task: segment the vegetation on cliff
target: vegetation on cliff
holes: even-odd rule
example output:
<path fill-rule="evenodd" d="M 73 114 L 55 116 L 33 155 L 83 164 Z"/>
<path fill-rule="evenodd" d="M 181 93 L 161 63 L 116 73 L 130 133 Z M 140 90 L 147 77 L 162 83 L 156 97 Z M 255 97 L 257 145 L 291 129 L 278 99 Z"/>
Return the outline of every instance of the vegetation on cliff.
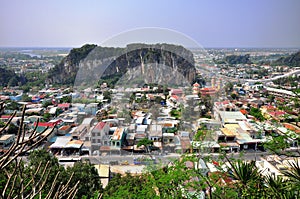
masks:
<path fill-rule="evenodd" d="M 278 59 L 274 62 L 273 61 L 272 65 L 284 65 L 296 67 L 300 67 L 300 51 L 298 51 L 298 52 L 285 57 L 282 57 Z"/>
<path fill-rule="evenodd" d="M 48 77 L 47 81 L 50 83 L 66 84 L 69 85 L 73 84 L 79 67 L 79 62 L 85 58 L 96 46 L 97 45 L 93 45 L 87 44 L 79 48 L 73 48 L 70 52 L 61 62 L 48 72 Z"/>

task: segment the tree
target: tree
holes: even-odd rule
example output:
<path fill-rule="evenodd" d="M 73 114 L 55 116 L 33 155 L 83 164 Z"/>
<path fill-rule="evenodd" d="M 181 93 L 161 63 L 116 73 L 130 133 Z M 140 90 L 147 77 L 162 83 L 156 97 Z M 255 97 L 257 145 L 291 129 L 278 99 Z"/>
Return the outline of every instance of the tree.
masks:
<path fill-rule="evenodd" d="M 135 199 L 144 198 L 159 198 L 153 185 L 151 180 L 148 179 L 150 178 L 149 174 L 145 174 L 140 176 L 132 176 L 131 174 L 127 173 L 123 177 L 119 174 L 116 174 L 108 184 L 104 191 L 103 199 L 104 198 L 125 198 L 123 197 Z"/>
<path fill-rule="evenodd" d="M 144 138 L 142 139 L 138 142 L 137 147 L 144 146 L 145 147 L 147 152 L 151 152 L 150 151 L 149 147 L 153 145 L 153 141 L 148 139 L 149 138 Z"/>
<path fill-rule="evenodd" d="M 259 108 L 257 108 L 251 107 L 249 114 L 253 116 L 257 119 L 261 121 L 264 121 L 265 119 L 262 114 Z"/>
<path fill-rule="evenodd" d="M 239 96 L 235 93 L 231 93 L 231 95 L 230 95 L 232 99 L 237 99 L 238 97 Z"/>
<path fill-rule="evenodd" d="M 72 176 L 72 180 L 71 180 L 69 185 L 74 186 L 80 181 L 78 185 L 78 189 L 77 191 L 76 198 L 89 198 L 93 197 L 94 193 L 98 192 L 102 193 L 103 192 L 101 183 L 100 178 L 96 169 L 89 161 L 80 162 L 76 162 L 72 167 L 68 167 L 66 170 L 66 177 L 68 178 L 64 178 L 62 181 L 66 183 L 70 176 Z"/>
<path fill-rule="evenodd" d="M 112 98 L 111 95 L 112 93 L 109 91 L 104 91 L 103 94 L 103 98 L 108 100 L 108 103 L 110 103 Z"/>
<path fill-rule="evenodd" d="M 53 130 L 44 135 L 45 131 L 41 133 L 45 137 L 41 137 L 34 129 L 32 132 L 26 132 L 24 121 L 25 111 L 25 107 L 24 105 L 19 127 L 16 133 L 16 138 L 14 144 L 10 148 L 0 155 L 0 178 L 1 176 L 0 185 L 0 198 L 34 198 L 36 197 L 49 199 L 50 198 L 54 199 L 72 197 L 76 194 L 78 183 L 71 187 L 69 181 L 64 184 L 59 182 L 58 178 L 61 172 L 55 172 L 55 177 L 50 180 L 52 168 L 50 165 L 51 161 L 49 161 L 45 164 L 42 162 L 32 164 L 33 166 L 25 166 L 22 160 L 19 159 L 20 155 L 25 153 L 37 147 L 51 134 Z M 7 126 L 11 124 L 12 118 L 16 115 L 15 111 L 9 120 L 5 125 L 4 128 L 0 130 L 0 134 L 2 134 Z M 29 133 L 29 140 L 24 139 L 26 133 Z M 2 110 L 4 107 L 1 102 L 0 104 Z M 72 175 L 68 179 L 72 180 Z"/>
<path fill-rule="evenodd" d="M 71 103 L 72 101 L 72 96 L 68 96 L 70 95 L 67 96 L 63 96 L 60 101 L 63 103 Z"/>
<path fill-rule="evenodd" d="M 45 121 L 49 121 L 51 117 L 51 114 L 49 113 L 44 113 L 43 118 Z"/>
<path fill-rule="evenodd" d="M 27 94 L 23 94 L 22 97 L 22 101 L 25 102 L 31 102 L 32 98 L 31 100 L 31 96 L 30 98 Z"/>
<path fill-rule="evenodd" d="M 284 171 L 283 174 L 288 177 L 290 182 L 292 182 L 294 186 L 300 188 L 300 163 L 299 159 L 296 159 L 292 162 L 288 162 L 289 165 L 291 169 L 289 170 Z M 298 191 L 299 193 L 299 188 Z"/>

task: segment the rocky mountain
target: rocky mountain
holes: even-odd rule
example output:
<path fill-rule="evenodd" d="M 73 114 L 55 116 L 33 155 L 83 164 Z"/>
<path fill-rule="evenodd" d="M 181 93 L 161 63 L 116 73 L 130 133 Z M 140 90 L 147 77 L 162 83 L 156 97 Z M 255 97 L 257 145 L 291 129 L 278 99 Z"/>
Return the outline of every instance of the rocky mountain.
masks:
<path fill-rule="evenodd" d="M 174 81 L 174 84 L 182 82 L 184 80 L 191 84 L 194 81 L 196 74 L 193 55 L 190 51 L 181 46 L 168 44 L 155 44 L 151 45 L 145 44 L 131 44 L 123 48 L 104 47 L 92 45 L 86 45 L 78 49 L 73 49 L 65 59 L 49 73 L 49 83 L 54 83 L 71 84 L 73 80 L 74 85 L 93 85 L 102 79 L 116 79 L 117 82 L 122 76 L 122 78 L 126 77 L 126 81 L 136 82 L 138 78 L 147 82 L 159 82 Z"/>
<path fill-rule="evenodd" d="M 77 72 L 79 68 L 79 63 L 97 46 L 95 45 L 86 44 L 80 48 L 73 48 L 70 52 L 61 62 L 48 72 L 48 76 L 47 81 L 50 84 L 67 84 L 72 85 L 74 82 Z"/>

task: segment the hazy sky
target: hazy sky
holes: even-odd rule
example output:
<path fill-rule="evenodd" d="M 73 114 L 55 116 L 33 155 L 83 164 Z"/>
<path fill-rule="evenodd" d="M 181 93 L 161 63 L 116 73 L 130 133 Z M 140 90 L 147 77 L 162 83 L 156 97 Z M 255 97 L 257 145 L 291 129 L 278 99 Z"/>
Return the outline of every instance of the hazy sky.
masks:
<path fill-rule="evenodd" d="M 144 27 L 158 27 L 170 29 L 183 33 L 192 38 L 205 47 L 300 47 L 300 0 L 192 0 L 186 1 L 172 0 L 153 0 L 149 1 L 133 0 L 109 0 L 105 1 L 95 0 L 24 0 L 0 0 L 0 47 L 37 47 L 41 46 L 50 47 L 75 47 L 88 43 L 100 44 L 107 39 L 115 35 L 128 30 Z"/>

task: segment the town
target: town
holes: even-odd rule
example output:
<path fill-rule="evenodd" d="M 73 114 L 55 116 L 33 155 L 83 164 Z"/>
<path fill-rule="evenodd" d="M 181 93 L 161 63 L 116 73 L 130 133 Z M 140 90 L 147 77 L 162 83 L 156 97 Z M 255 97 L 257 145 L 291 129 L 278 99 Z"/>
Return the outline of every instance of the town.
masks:
<path fill-rule="evenodd" d="M 13 145 L 17 138 L 16 132 L 22 120 L 28 133 L 24 139 L 30 139 L 31 131 L 36 131 L 43 141 L 38 148 L 44 148 L 57 158 L 60 164 L 66 167 L 84 159 L 89 159 L 96 167 L 101 175 L 101 183 L 105 187 L 111 178 L 110 173 L 120 173 L 124 175 L 128 172 L 133 174 L 142 173 L 144 168 L 151 163 L 157 163 L 161 161 L 167 164 L 174 158 L 179 158 L 183 154 L 197 154 L 201 157 L 222 153 L 236 155 L 243 153 L 245 159 L 255 160 L 257 165 L 266 175 L 270 174 L 280 176 L 283 170 L 289 170 L 287 161 L 293 161 L 292 158 L 281 159 L 282 155 L 292 154 L 299 157 L 300 121 L 299 80 L 300 76 L 298 68 L 285 65 L 272 66 L 265 63 L 260 64 L 259 57 L 270 58 L 285 56 L 295 53 L 284 50 L 280 51 L 241 51 L 234 49 L 226 51 L 226 56 L 244 56 L 253 60 L 258 59 L 257 63 L 245 63 L 233 64 L 220 62 L 224 57 L 224 49 L 214 49 L 205 55 L 197 54 L 197 50 L 193 51 L 197 68 L 197 79 L 190 87 L 173 87 L 151 83 L 129 88 L 121 86 L 115 86 L 108 82 L 102 81 L 97 88 L 88 87 L 79 91 L 71 87 L 46 85 L 42 87 L 33 87 L 24 91 L 21 87 L 8 85 L 1 88 L 1 98 L 3 109 L 1 113 L 1 122 L 0 153 L 4 154 Z M 201 167 L 207 172 L 216 172 L 216 167 L 210 162 L 202 162 Z M 22 69 L 32 63 L 21 61 L 15 67 Z M 43 63 L 35 61 L 31 64 L 44 65 L 43 60 L 39 60 Z M 26 157 L 35 148 L 21 155 Z M 7 63 L 3 57 L 1 63 Z M 214 56 L 214 62 L 209 62 Z M 12 113 L 17 111 L 12 119 Z"/>

